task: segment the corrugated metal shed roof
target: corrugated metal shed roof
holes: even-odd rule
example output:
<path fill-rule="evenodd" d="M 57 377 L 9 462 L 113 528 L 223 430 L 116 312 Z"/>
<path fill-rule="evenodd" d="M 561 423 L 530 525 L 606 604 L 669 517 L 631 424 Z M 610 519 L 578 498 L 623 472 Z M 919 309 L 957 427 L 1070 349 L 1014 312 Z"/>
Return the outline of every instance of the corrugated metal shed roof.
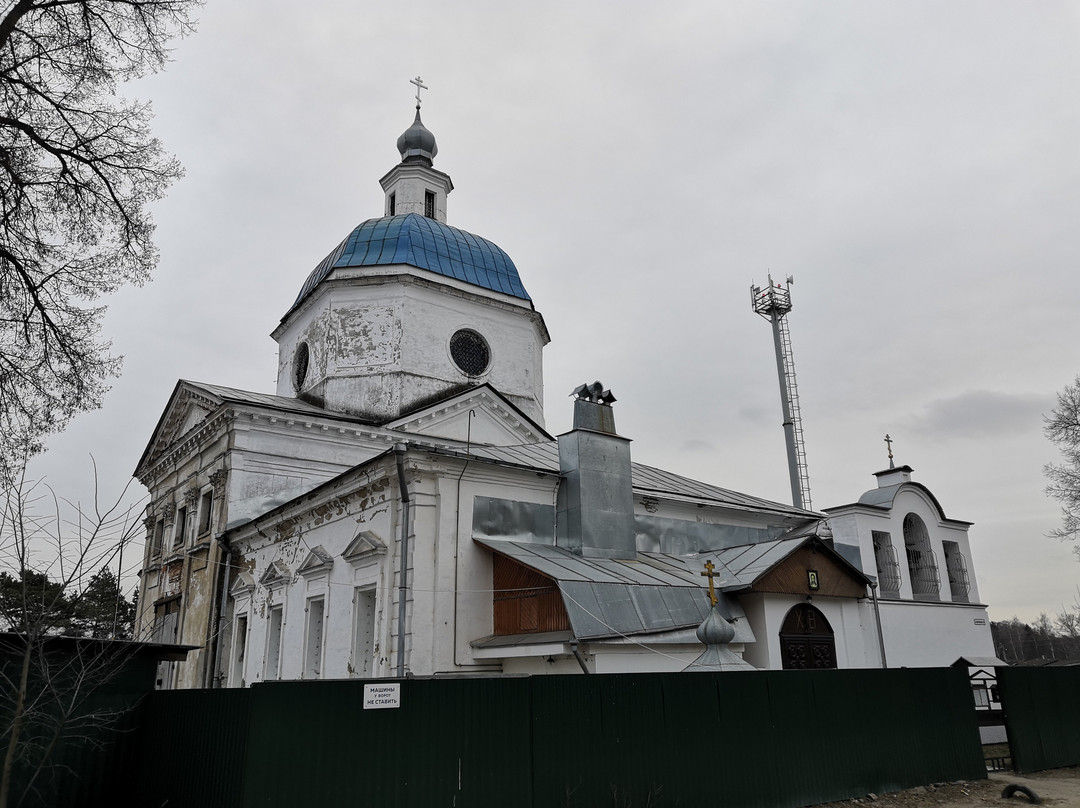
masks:
<path fill-rule="evenodd" d="M 704 582 L 698 570 L 690 568 L 689 559 L 657 553 L 640 554 L 636 560 L 585 558 L 555 546 L 477 538 L 476 542 L 556 581 L 576 638 L 585 640 L 656 633 L 698 626 L 709 612 Z M 735 642 L 754 642 L 754 637 L 747 620 L 737 620 Z M 720 610 L 730 618 L 744 618 L 740 605 L 721 596 Z"/>

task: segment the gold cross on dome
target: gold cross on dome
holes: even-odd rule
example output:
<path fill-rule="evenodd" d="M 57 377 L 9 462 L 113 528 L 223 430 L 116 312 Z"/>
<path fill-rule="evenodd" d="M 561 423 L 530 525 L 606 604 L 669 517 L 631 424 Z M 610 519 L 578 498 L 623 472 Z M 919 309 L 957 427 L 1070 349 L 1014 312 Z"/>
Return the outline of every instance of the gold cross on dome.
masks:
<path fill-rule="evenodd" d="M 894 467 L 893 458 L 894 458 L 893 453 L 891 447 L 893 440 L 888 433 L 884 439 L 887 444 L 888 448 L 888 456 L 890 469 Z"/>
<path fill-rule="evenodd" d="M 419 109 L 421 102 L 421 89 L 428 89 L 428 87 L 422 83 L 422 77 L 419 76 L 409 81 L 416 86 L 416 94 L 417 108 Z"/>
<path fill-rule="evenodd" d="M 715 593 L 713 580 L 718 574 L 714 571 L 715 567 L 712 561 L 708 561 L 705 565 L 705 572 L 698 573 L 703 577 L 708 577 L 708 582 L 709 592 L 708 596 L 712 606 L 717 605 L 718 599 Z"/>

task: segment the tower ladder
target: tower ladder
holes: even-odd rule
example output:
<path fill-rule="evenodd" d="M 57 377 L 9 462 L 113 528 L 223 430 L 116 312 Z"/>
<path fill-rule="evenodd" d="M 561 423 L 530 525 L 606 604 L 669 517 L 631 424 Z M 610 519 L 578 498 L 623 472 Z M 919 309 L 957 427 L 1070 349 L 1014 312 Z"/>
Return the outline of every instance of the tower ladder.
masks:
<path fill-rule="evenodd" d="M 778 325 L 782 347 L 783 381 L 787 388 L 794 437 L 796 464 L 802 495 L 802 507 L 812 511 L 810 487 L 798 389 L 791 340 L 786 315 L 780 315 Z"/>

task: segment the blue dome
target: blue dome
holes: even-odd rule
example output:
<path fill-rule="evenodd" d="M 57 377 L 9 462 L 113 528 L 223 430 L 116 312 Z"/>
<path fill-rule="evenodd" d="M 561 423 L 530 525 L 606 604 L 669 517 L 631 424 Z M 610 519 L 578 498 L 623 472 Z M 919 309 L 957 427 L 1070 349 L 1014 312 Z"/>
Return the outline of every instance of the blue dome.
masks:
<path fill-rule="evenodd" d="M 531 301 L 521 282 L 515 265 L 503 250 L 488 240 L 415 213 L 366 220 L 360 225 L 310 273 L 293 305 L 293 310 L 336 268 L 406 264 L 487 289 Z"/>

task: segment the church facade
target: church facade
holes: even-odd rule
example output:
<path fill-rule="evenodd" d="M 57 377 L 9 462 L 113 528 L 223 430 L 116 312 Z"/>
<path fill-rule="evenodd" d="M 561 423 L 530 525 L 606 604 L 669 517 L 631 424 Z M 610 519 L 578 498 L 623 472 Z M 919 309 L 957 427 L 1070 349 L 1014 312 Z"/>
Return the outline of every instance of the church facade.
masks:
<path fill-rule="evenodd" d="M 276 393 L 256 393 L 191 381 L 178 382 L 135 473 L 150 492 L 138 621 L 142 635 L 195 647 L 184 662 L 162 667 L 161 687 L 218 687 L 281 679 L 683 670 L 703 653 L 697 627 L 719 613 L 727 657 L 760 669 L 947 665 L 961 656 L 992 657 L 989 623 L 974 580 L 967 523 L 951 520 L 906 466 L 878 473 L 878 485 L 851 504 L 816 512 L 769 501 L 637 463 L 615 425 L 614 397 L 597 382 L 575 390 L 573 430 L 554 438 L 544 428 L 542 351 L 550 335 L 509 256 L 491 241 L 446 224 L 450 177 L 434 168 L 437 146 L 418 109 L 414 122 L 397 141 L 402 160 L 383 177 L 384 215 L 361 223 L 311 272 L 272 336 L 280 345 Z"/>

